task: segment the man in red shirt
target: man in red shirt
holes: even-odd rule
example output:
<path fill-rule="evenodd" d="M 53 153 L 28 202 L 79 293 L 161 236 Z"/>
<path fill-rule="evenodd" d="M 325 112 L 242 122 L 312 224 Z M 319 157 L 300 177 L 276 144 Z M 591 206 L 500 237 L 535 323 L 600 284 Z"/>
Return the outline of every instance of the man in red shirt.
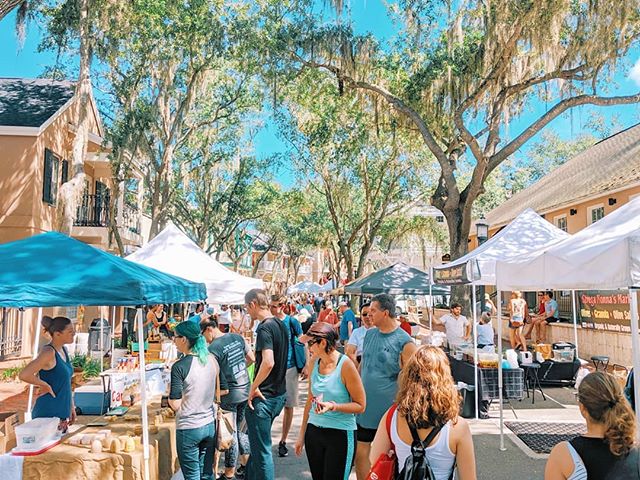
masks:
<path fill-rule="evenodd" d="M 335 327 L 338 323 L 338 319 L 337 315 L 333 310 L 333 306 L 331 300 L 326 300 L 324 304 L 324 308 L 319 314 L 318 318 L 318 322 L 325 322 L 330 324 Z"/>

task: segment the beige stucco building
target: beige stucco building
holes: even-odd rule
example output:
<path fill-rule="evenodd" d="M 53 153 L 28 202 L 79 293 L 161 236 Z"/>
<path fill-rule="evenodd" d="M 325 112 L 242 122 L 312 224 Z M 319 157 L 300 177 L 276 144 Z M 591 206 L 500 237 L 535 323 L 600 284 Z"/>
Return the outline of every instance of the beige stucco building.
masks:
<path fill-rule="evenodd" d="M 61 185 L 71 178 L 72 148 L 79 117 L 79 103 L 73 82 L 44 79 L 22 79 L 0 78 L 0 223 L 0 244 L 54 230 L 57 224 L 59 193 Z M 110 205 L 116 204 L 116 224 L 126 250 L 132 250 L 141 245 L 140 225 L 142 206 L 142 173 L 133 165 L 130 181 L 119 190 L 123 193 L 117 198 L 112 198 L 113 180 L 108 156 L 110 149 L 104 138 L 104 129 L 94 99 L 90 98 L 88 113 L 89 133 L 88 149 L 84 164 L 86 187 L 77 209 L 70 236 L 102 249 L 116 251 L 116 244 L 109 232 L 110 216 Z M 23 322 L 17 322 L 17 311 L 5 308 L 0 317 L 0 358 L 16 355 L 28 355 L 32 352 L 33 311 L 25 311 Z M 92 318 L 98 314 L 97 309 L 88 308 L 84 318 Z M 47 313 L 66 314 L 57 308 Z M 79 329 L 86 329 L 86 325 L 78 325 Z"/>
<path fill-rule="evenodd" d="M 526 208 L 531 208 L 562 230 L 574 234 L 640 195 L 640 123 L 609 137 L 592 146 L 549 173 L 529 187 L 519 192 L 507 201 L 487 214 L 486 220 L 489 225 L 489 237 L 496 234 Z M 581 356 L 588 359 L 592 355 L 607 353 L 611 358 L 611 363 L 631 365 L 631 348 L 630 335 L 626 333 L 586 329 L 578 327 L 578 342 L 581 348 Z M 565 323 L 549 326 L 549 341 L 573 340 L 572 325 Z M 569 320 L 572 315 L 570 292 L 555 292 L 561 315 Z M 470 241 L 470 249 L 477 245 L 474 231 Z M 535 302 L 535 294 L 531 295 L 529 302 Z M 508 331 L 505 325 L 504 332 Z"/>
<path fill-rule="evenodd" d="M 640 194 L 640 124 L 629 128 L 601 141 L 569 160 L 565 164 L 550 172 L 534 184 L 518 193 L 488 214 L 486 219 L 489 224 L 490 236 L 500 230 L 526 208 L 531 208 L 558 227 L 572 234 L 582 229 L 623 205 Z"/>

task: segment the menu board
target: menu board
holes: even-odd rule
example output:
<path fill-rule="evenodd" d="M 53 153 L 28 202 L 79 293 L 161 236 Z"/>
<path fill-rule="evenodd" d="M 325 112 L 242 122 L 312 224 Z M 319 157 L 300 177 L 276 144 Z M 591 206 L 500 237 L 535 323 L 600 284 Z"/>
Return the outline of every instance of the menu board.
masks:
<path fill-rule="evenodd" d="M 623 290 L 616 290 L 614 291 L 584 291 L 578 292 L 578 298 L 581 323 L 583 328 L 631 333 L 630 318 L 630 309 L 628 292 Z"/>

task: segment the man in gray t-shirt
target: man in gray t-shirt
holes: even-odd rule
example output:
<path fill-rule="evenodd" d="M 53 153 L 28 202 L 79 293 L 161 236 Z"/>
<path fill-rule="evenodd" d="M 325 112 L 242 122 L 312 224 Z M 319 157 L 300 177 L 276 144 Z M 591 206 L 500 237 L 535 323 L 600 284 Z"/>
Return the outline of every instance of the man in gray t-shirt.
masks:
<path fill-rule="evenodd" d="M 370 319 L 375 328 L 368 329 L 364 339 L 362 358 L 360 369 L 363 385 L 366 393 L 367 403 L 365 411 L 357 417 L 358 429 L 357 433 L 358 441 L 356 452 L 356 474 L 358 480 L 365 480 L 371 467 L 369 460 L 370 446 L 381 418 L 394 401 L 398 386 L 397 381 L 400 370 L 418 348 L 408 334 L 399 327 L 395 317 L 396 307 L 394 298 L 386 294 L 381 294 L 373 297 L 369 310 Z"/>

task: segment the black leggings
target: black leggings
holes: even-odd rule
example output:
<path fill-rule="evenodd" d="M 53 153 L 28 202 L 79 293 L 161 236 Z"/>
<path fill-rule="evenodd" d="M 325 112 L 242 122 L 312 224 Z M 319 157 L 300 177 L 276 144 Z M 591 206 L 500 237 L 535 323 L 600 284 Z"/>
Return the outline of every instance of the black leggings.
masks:
<path fill-rule="evenodd" d="M 348 480 L 355 456 L 356 442 L 355 431 L 351 431 L 328 428 L 322 428 L 308 423 L 305 435 L 305 445 L 306 453 L 313 480 Z"/>

